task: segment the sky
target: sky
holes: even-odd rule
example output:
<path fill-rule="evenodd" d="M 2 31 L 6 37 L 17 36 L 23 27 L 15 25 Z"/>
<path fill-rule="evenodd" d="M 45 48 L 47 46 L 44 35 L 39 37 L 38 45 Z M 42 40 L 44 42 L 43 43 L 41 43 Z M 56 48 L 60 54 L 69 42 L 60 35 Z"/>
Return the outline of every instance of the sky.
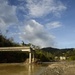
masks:
<path fill-rule="evenodd" d="M 22 43 L 23 40 L 25 43 L 31 43 L 37 46 L 44 47 L 48 47 L 65 48 L 75 48 L 75 0 L 0 0 L 0 32 L 4 35 L 8 37 L 6 38 L 13 38 L 15 42 L 20 43 Z"/>

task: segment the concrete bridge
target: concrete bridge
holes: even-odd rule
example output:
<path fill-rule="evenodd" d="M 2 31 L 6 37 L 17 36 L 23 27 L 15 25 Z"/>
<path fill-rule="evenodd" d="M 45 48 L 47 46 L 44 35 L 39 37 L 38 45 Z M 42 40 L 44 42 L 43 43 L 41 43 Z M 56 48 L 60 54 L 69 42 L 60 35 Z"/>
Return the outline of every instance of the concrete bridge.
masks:
<path fill-rule="evenodd" d="M 32 63 L 32 58 L 33 58 L 33 62 L 34 62 L 34 51 L 33 48 L 30 47 L 0 47 L 0 51 L 25 51 L 25 52 L 29 52 L 29 64 L 31 64 Z M 33 54 L 33 55 L 32 55 Z M 32 57 L 33 56 L 33 57 Z"/>

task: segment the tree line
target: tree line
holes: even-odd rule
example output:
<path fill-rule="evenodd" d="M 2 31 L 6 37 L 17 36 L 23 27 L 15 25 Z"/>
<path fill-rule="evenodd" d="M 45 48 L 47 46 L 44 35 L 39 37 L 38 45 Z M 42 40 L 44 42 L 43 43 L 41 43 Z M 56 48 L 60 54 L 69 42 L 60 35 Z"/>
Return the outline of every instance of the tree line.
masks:
<path fill-rule="evenodd" d="M 56 57 L 60 58 L 58 57 L 63 56 L 67 57 L 66 61 L 67 60 L 75 60 L 75 49 L 74 48 L 60 49 L 49 47 L 45 48 L 41 48 L 37 46 L 33 46 L 35 47 L 35 54 L 36 62 L 47 62 L 56 61 L 55 58 Z M 13 52 L 7 51 L 9 52 L 0 52 L 0 61 L 1 63 L 4 62 L 8 62 L 6 63 L 11 62 L 25 62 L 28 57 L 29 57 L 28 53 L 24 52 Z M 20 46 L 29 46 L 32 44 L 28 43 L 30 44 L 25 44 L 22 40 L 22 44 L 17 43 L 13 41 L 13 38 L 9 38 L 9 39 L 5 37 L 7 36 L 3 36 L 1 33 L 0 35 L 0 47 L 7 47 Z M 56 60 L 59 61 L 59 60 L 60 59 Z"/>

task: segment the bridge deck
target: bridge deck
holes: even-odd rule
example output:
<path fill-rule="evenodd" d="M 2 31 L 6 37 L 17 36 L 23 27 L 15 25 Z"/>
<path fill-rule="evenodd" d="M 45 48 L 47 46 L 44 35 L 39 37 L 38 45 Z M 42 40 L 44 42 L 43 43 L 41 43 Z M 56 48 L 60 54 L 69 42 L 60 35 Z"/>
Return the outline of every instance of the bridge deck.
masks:
<path fill-rule="evenodd" d="M 30 52 L 30 47 L 0 47 L 0 51 L 26 51 Z"/>

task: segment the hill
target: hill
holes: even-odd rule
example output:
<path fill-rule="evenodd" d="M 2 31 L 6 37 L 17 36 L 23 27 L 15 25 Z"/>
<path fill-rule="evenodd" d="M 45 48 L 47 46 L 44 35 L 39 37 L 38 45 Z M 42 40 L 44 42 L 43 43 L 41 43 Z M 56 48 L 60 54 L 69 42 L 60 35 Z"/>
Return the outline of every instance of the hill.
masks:
<path fill-rule="evenodd" d="M 75 60 L 75 49 L 74 48 L 70 48 L 60 49 L 49 47 L 45 48 L 42 48 L 41 50 L 52 54 L 54 57 L 58 57 L 62 56 L 66 57 L 66 60 Z"/>
<path fill-rule="evenodd" d="M 8 40 L 5 36 L 4 37 L 1 33 L 0 35 L 0 47 L 7 47 L 14 46 L 18 46 L 20 45 L 16 43 L 9 38 Z"/>
<path fill-rule="evenodd" d="M 40 49 L 39 46 L 35 51 L 35 58 L 39 61 L 44 62 L 51 61 L 55 61 L 55 57 L 56 57 L 60 58 L 58 57 L 63 56 L 67 57 L 67 60 L 75 60 L 75 49 L 73 48 L 61 49 L 49 47 L 44 48 Z M 0 52 L 0 62 L 22 62 L 20 61 L 24 62 L 26 59 L 27 57 L 28 59 L 28 53 L 20 52 Z M 8 39 L 4 36 L 1 34 L 0 35 L 0 47 L 8 47 L 12 46 L 10 47 L 15 46 L 20 46 L 20 44 L 18 44 L 11 40 L 10 38 Z M 23 46 L 30 46 L 30 44 L 26 44 L 23 42 L 22 41 Z"/>
<path fill-rule="evenodd" d="M 16 63 L 24 62 L 28 57 L 28 53 L 24 52 L 16 51 L 18 52 L 14 51 L 16 52 L 12 51 L 6 51 L 8 52 L 4 51 L 0 51 L 0 63 L 14 63 L 18 62 Z M 21 46 L 10 39 L 11 38 L 8 39 L 4 36 L 1 34 L 0 35 L 0 47 L 8 47 L 19 46 Z"/>

